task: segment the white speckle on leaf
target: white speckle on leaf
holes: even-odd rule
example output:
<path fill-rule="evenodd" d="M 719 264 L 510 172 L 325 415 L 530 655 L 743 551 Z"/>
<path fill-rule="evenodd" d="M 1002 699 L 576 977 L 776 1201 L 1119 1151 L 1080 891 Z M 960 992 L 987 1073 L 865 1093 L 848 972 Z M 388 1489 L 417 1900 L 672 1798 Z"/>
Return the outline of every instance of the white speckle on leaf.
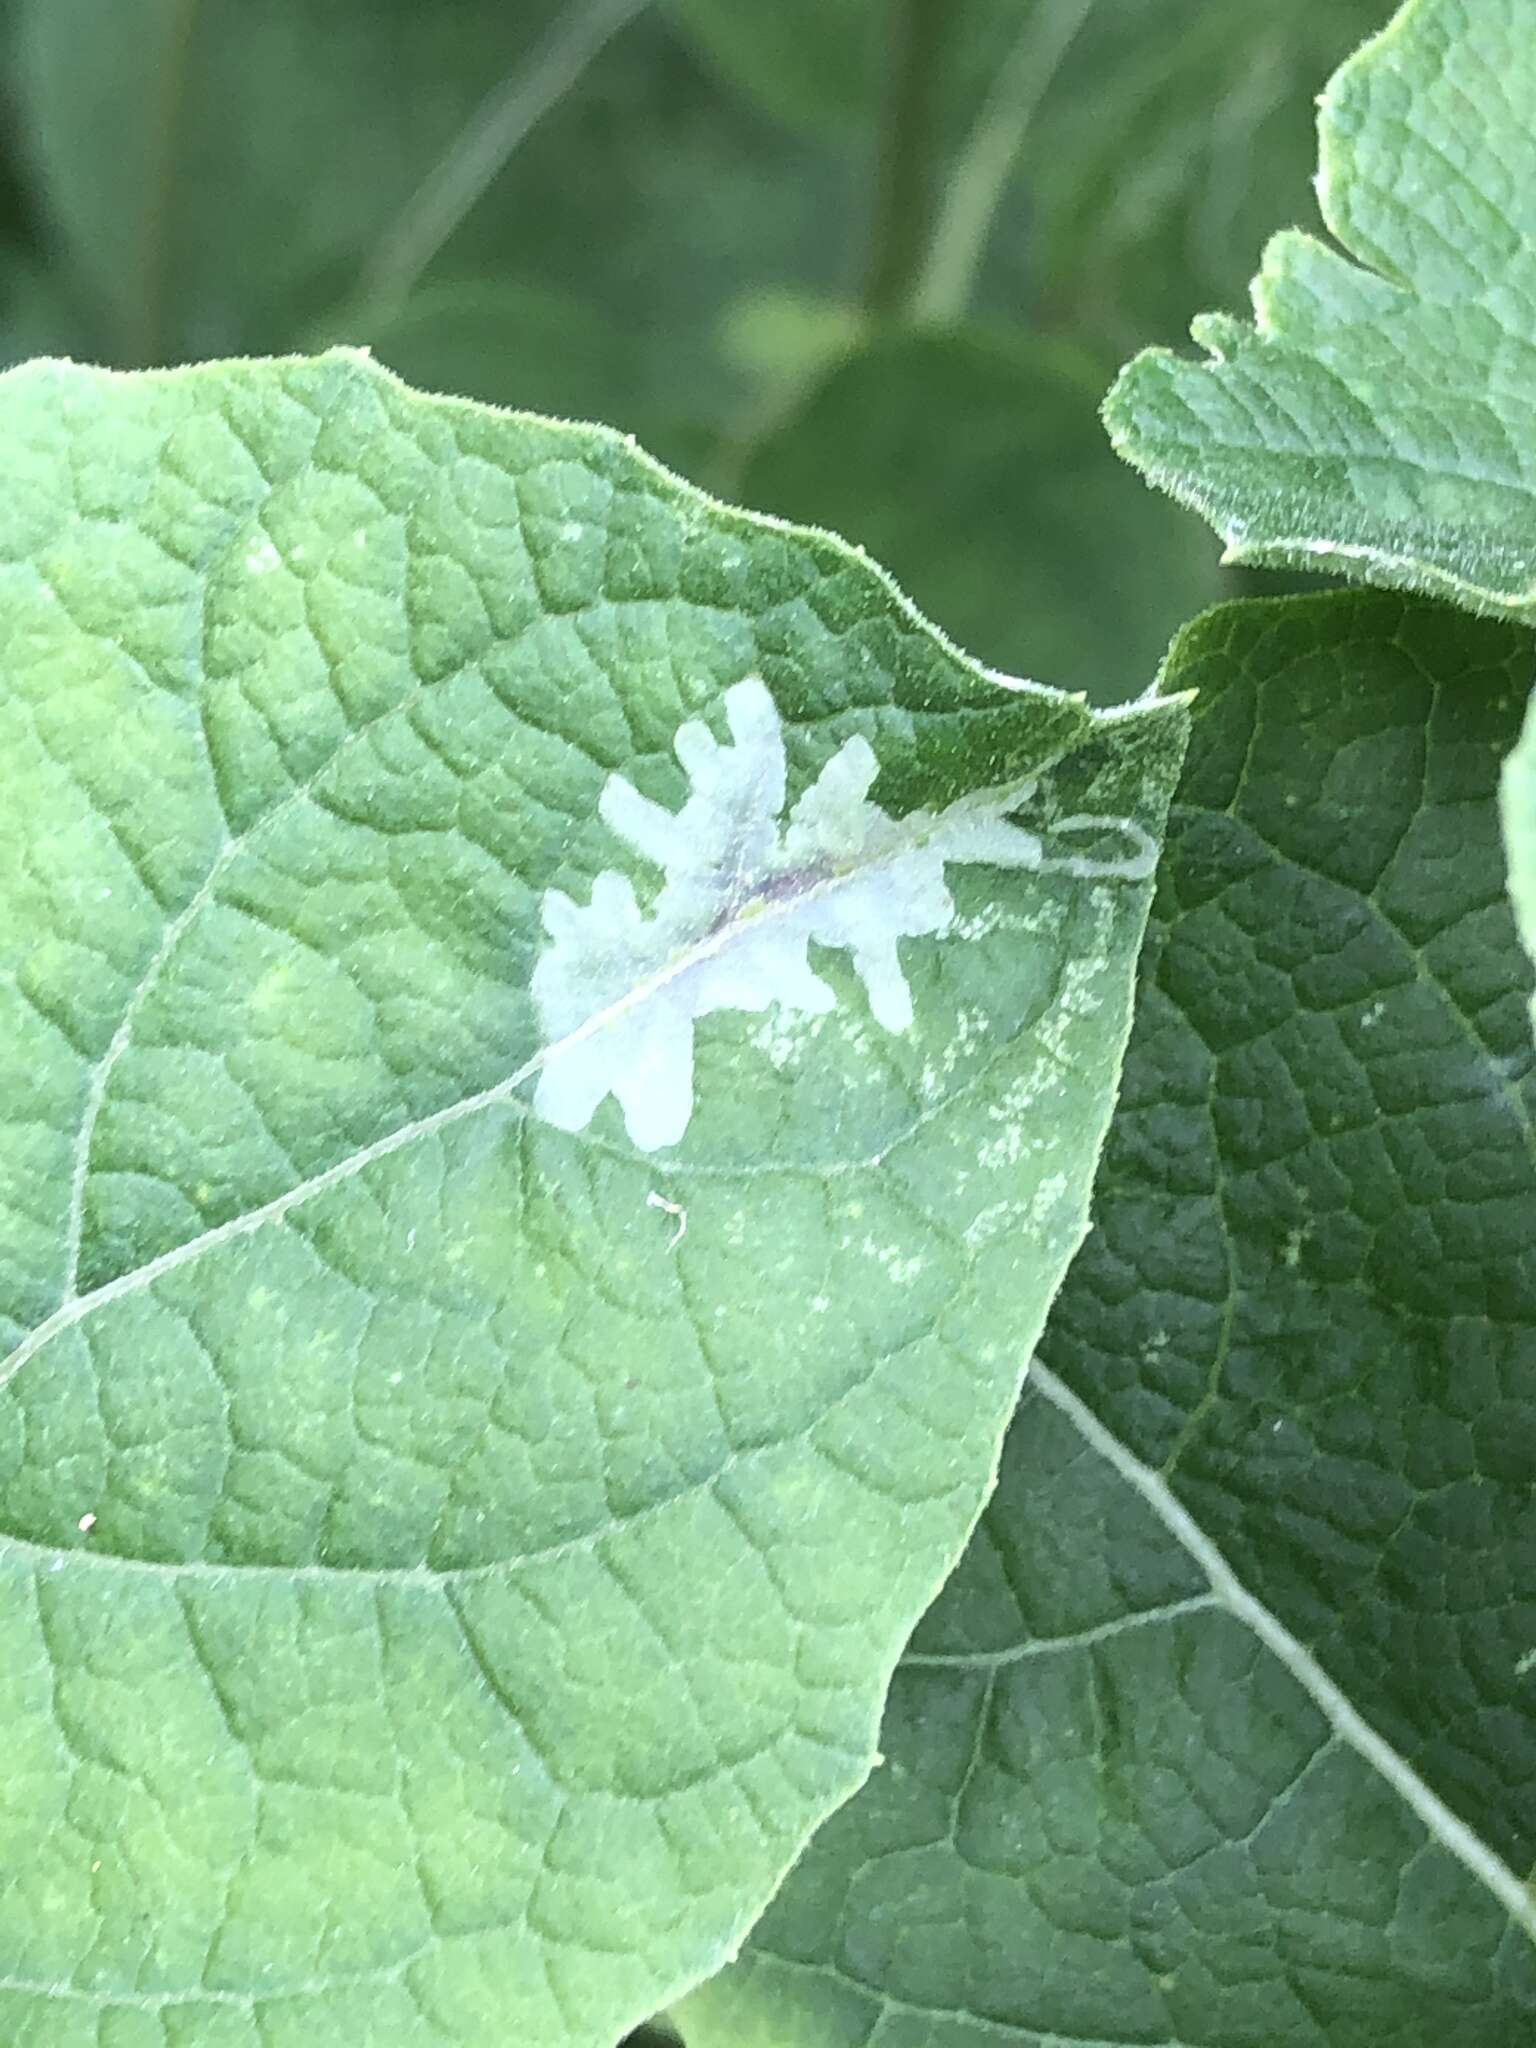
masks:
<path fill-rule="evenodd" d="M 98 1519 L 95 1513 L 87 1512 L 80 1517 L 77 1523 L 77 1527 L 82 1534 L 89 1534 L 95 1527 Z"/>
<path fill-rule="evenodd" d="M 1035 1113 L 1041 1100 L 1060 1089 L 1060 1082 L 1050 1062 L 1041 1061 L 1016 1078 L 986 1110 L 988 1121 L 1000 1126 L 999 1133 L 982 1144 L 977 1153 L 977 1166 L 989 1172 L 1018 1165 L 1022 1159 L 1040 1150 L 1044 1142 Z"/>
<path fill-rule="evenodd" d="M 922 1271 L 923 1263 L 922 1257 L 904 1256 L 899 1246 L 882 1246 L 866 1235 L 860 1248 L 866 1256 L 876 1261 L 895 1284 L 908 1285 Z"/>
<path fill-rule="evenodd" d="M 767 1012 L 763 1022 L 750 1034 L 748 1042 L 765 1055 L 777 1071 L 782 1071 L 814 1044 L 826 1021 L 825 1016 L 785 1011 L 776 1008 Z"/>
<path fill-rule="evenodd" d="M 1083 814 L 1052 821 L 1052 849 L 1009 815 L 1036 793 L 1032 783 L 962 799 L 939 814 L 919 811 L 897 821 L 868 799 L 880 768 L 874 749 L 861 735 L 846 740 L 785 817 L 787 766 L 780 715 L 764 682 L 750 677 L 724 694 L 730 742 L 723 744 L 698 720 L 681 725 L 673 743 L 692 789 L 681 811 L 670 811 L 615 774 L 603 788 L 598 812 L 611 831 L 666 877 L 652 908 L 643 912 L 630 876 L 609 868 L 596 876 L 586 905 L 553 888 L 543 898 L 546 944 L 535 966 L 531 991 L 547 1037 L 533 1102 L 538 1113 L 565 1131 L 583 1130 L 609 1094 L 618 1099 L 632 1144 L 648 1152 L 678 1143 L 694 1113 L 694 1024 L 719 1009 L 819 1019 L 837 1007 L 837 995 L 810 965 L 810 944 L 847 952 L 866 992 L 869 1018 L 886 1032 L 905 1033 L 914 1022 L 913 997 L 898 950 L 903 939 L 951 934 L 956 910 L 944 878 L 948 864 L 973 863 L 1088 880 L 1140 880 L 1151 874 L 1157 850 L 1149 834 L 1133 820 Z M 1123 850 L 1111 857 L 1100 842 L 1117 835 Z M 968 1028 L 979 1038 L 987 1020 L 974 1018 Z"/>
<path fill-rule="evenodd" d="M 674 1220 L 675 1229 L 666 1248 L 670 1251 L 675 1250 L 686 1234 L 688 1223 L 688 1213 L 686 1207 L 669 1199 L 656 1190 L 652 1190 L 646 1197 L 646 1207 L 663 1211 Z"/>
<path fill-rule="evenodd" d="M 993 901 L 968 917 L 955 919 L 951 928 L 953 936 L 968 941 L 978 941 L 990 937 L 1001 927 L 1003 912 L 999 904 Z"/>
<path fill-rule="evenodd" d="M 1299 1266 L 1303 1250 L 1313 1231 L 1313 1226 L 1308 1223 L 1293 1226 L 1287 1230 L 1282 1249 L 1282 1260 L 1287 1267 L 1293 1269 Z"/>
<path fill-rule="evenodd" d="M 1023 1223 L 1030 1213 L 1027 1203 L 1014 1200 L 1004 1200 L 992 1204 L 978 1213 L 964 1231 L 965 1242 L 974 1248 L 980 1248 Z"/>
<path fill-rule="evenodd" d="M 263 537 L 248 549 L 244 558 L 244 566 L 251 575 L 268 575 L 281 566 L 282 559 L 276 547 L 269 538 Z"/>

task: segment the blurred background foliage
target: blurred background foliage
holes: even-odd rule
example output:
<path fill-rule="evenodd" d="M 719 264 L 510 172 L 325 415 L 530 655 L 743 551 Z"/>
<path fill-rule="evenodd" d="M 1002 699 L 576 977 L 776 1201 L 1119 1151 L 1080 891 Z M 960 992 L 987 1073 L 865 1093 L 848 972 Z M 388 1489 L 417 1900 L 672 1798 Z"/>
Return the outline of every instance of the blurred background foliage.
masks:
<path fill-rule="evenodd" d="M 417 385 L 616 424 L 705 487 L 862 541 L 953 636 L 988 664 L 1115 700 L 1146 687 L 1171 630 L 1223 590 L 1210 536 L 1114 461 L 1096 407 L 1118 362 L 1144 341 L 1179 342 L 1194 311 L 1241 307 L 1266 234 L 1309 213 L 1313 99 L 1335 64 L 1385 15 L 1378 0 L 810 0 L 0 0 L 0 358 L 56 353 L 126 367 L 359 342 Z"/>

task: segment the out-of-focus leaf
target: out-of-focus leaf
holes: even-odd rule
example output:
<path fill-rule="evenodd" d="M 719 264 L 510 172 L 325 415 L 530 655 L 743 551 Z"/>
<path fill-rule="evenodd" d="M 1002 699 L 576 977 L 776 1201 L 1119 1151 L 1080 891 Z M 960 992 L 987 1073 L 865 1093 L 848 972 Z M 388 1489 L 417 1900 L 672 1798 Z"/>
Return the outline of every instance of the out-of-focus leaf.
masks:
<path fill-rule="evenodd" d="M 834 297 L 842 291 L 860 222 L 854 199 L 861 170 L 838 152 L 787 136 L 732 95 L 721 94 L 662 25 L 643 18 L 623 36 L 520 150 L 442 259 L 441 276 L 451 278 L 467 266 L 572 295 L 586 302 L 622 342 L 618 382 L 601 416 L 609 421 L 725 423 L 752 393 L 751 383 L 721 347 L 727 318 L 747 293 L 785 289 Z"/>
<path fill-rule="evenodd" d="M 1536 1858 L 1536 1167 L 1526 966 L 1505 900 L 1494 791 L 1533 665 L 1528 635 L 1392 596 L 1352 595 L 1226 607 L 1182 636 L 1169 677 L 1201 693 L 1143 961 L 1136 1025 L 1095 1197 L 1096 1224 L 1059 1297 L 982 1526 L 899 1670 L 881 1735 L 886 1767 L 819 1835 L 734 1966 L 683 2006 L 691 2048 L 1023 2048 L 1383 2048 L 1514 2048 L 1536 2037 L 1536 1903 L 1524 1879 Z"/>
<path fill-rule="evenodd" d="M 1175 629 L 1219 594 L 1219 579 L 1198 525 L 1186 515 L 1172 516 L 1114 459 L 1098 422 L 1102 372 L 1075 352 L 979 333 L 879 337 L 841 363 L 755 452 L 743 477 L 743 495 L 762 508 L 845 532 L 887 564 L 937 622 L 993 665 L 1113 700 L 1135 695 L 1148 685 Z"/>
<path fill-rule="evenodd" d="M 636 356 L 637 337 L 584 301 L 553 287 L 499 283 L 483 279 L 423 286 L 392 317 L 370 322 L 343 315 L 326 320 L 315 342 L 325 346 L 344 336 L 368 349 L 405 380 L 422 389 L 561 418 L 603 421 L 637 437 L 649 452 L 682 474 L 703 479 L 714 463 L 728 413 L 724 378 L 705 404 L 694 405 L 688 391 L 664 370 L 655 383 L 647 382 Z M 729 365 L 730 349 L 722 345 L 721 359 Z M 697 338 L 701 350 L 708 346 L 703 331 Z"/>
<path fill-rule="evenodd" d="M 524 68 L 560 9 L 550 0 L 509 8 L 491 0 L 422 6 L 415 0 L 197 0 L 22 0 L 23 60 L 19 76 L 24 130 L 56 226 L 56 266 L 96 313 L 108 359 L 121 363 L 274 351 L 323 337 L 377 346 L 435 384 L 461 368 L 478 395 L 517 397 L 523 373 L 574 409 L 638 430 L 676 459 L 750 394 L 720 351 L 721 314 L 751 287 L 834 287 L 847 265 L 850 170 L 831 153 L 790 139 L 704 75 L 663 24 L 644 16 L 629 25 L 525 137 L 404 302 L 374 299 L 370 285 L 413 197 L 497 83 Z M 571 322 L 569 360 L 538 361 L 558 302 Z"/>
<path fill-rule="evenodd" d="M 483 279 L 448 282 L 422 287 L 391 315 L 372 323 L 343 315 L 332 323 L 417 388 L 562 418 L 593 419 L 613 414 L 608 423 L 638 433 L 652 425 L 633 401 L 630 413 L 612 406 L 622 387 L 627 353 L 625 337 L 588 303 L 552 288 Z M 656 434 L 646 432 L 646 444 L 667 455 Z"/>
<path fill-rule="evenodd" d="M 1018 311 L 1020 289 L 1038 324 L 1075 325 L 1120 348 L 1181 333 L 1196 306 L 1240 300 L 1256 246 L 1302 206 L 1312 153 L 1315 97 L 1328 74 L 1384 17 L 1389 0 L 1303 0 L 1261 11 L 1222 0 L 954 0 L 945 16 L 942 72 L 935 84 L 942 156 L 933 168 L 939 188 L 955 177 L 982 122 L 994 115 L 1004 130 L 1020 111 L 1017 165 L 996 223 L 1010 249 L 1004 302 L 995 283 L 979 301 L 987 312 Z M 787 0 L 781 6 L 744 8 L 732 0 L 673 0 L 673 11 L 726 73 L 781 117 L 823 129 L 868 127 L 881 94 L 883 33 L 892 13 L 884 0 Z M 1022 49 L 1035 66 L 1009 67 L 1009 53 Z"/>
<path fill-rule="evenodd" d="M 1330 73 L 1385 18 L 1390 0 L 1291 0 L 1273 8 L 1217 0 L 1098 0 L 1087 13 L 1036 116 L 1024 155 L 1025 186 L 1032 202 L 1038 287 L 1052 321 L 1083 326 L 1121 345 L 1179 337 L 1201 305 L 1241 305 L 1256 250 L 1271 232 L 1311 212 L 1307 180 L 1314 156 L 1316 97 Z"/>
<path fill-rule="evenodd" d="M 847 301 L 782 288 L 752 291 L 725 312 L 721 327 L 721 345 L 725 359 L 741 371 L 744 381 L 770 409 L 777 402 L 792 407 L 805 396 L 808 388 L 838 360 L 853 351 L 863 335 L 865 323 L 859 308 Z"/>
<path fill-rule="evenodd" d="M 745 96 L 759 100 L 779 118 L 816 128 L 857 128 L 872 120 L 888 77 L 894 23 L 902 8 L 886 0 L 784 0 L 772 7 L 741 6 L 740 0 L 670 0 L 670 11 Z M 966 134 L 1007 50 L 1023 31 L 1042 0 L 928 0 L 942 14 L 938 73 L 932 80 L 941 133 L 952 147 Z"/>
<path fill-rule="evenodd" d="M 742 5 L 739 0 L 668 0 L 670 13 L 744 95 L 758 99 L 778 117 L 795 124 L 838 129 L 864 120 L 871 110 L 880 77 L 880 32 L 889 10 L 885 0 L 776 0 L 776 5 Z M 976 0 L 954 0 L 960 13 L 976 4 Z"/>
<path fill-rule="evenodd" d="M 31 252 L 11 245 L 0 245 L 0 370 L 39 354 L 90 354 L 90 336 L 63 292 L 60 280 L 42 266 Z"/>
<path fill-rule="evenodd" d="M 121 361 L 143 361 L 275 346 L 297 316 L 316 312 L 350 286 L 357 267 L 494 80 L 527 53 L 558 8 L 555 0 L 509 8 L 494 0 L 457 0 L 425 7 L 408 0 L 270 0 L 18 0 L 21 114 L 27 141 L 58 234 L 60 259 L 91 299 Z"/>

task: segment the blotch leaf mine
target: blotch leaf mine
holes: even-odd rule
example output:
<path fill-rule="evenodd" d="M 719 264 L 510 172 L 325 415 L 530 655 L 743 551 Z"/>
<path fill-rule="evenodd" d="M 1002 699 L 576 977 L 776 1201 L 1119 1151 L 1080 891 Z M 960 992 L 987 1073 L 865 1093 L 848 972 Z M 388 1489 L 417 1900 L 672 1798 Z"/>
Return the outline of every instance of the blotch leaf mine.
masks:
<path fill-rule="evenodd" d="M 943 871 L 952 862 L 1097 879 L 1147 880 L 1155 866 L 1156 844 L 1136 820 L 1081 816 L 1056 820 L 1055 835 L 1117 834 L 1127 849 L 1121 856 L 1045 851 L 1040 837 L 1006 815 L 1036 793 L 1033 779 L 1011 791 L 960 799 L 939 814 L 921 810 L 898 822 L 868 798 L 880 770 L 874 750 L 862 735 L 846 740 L 780 826 L 786 795 L 786 760 L 780 716 L 762 679 L 750 677 L 727 691 L 723 704 L 732 742 L 720 745 L 703 723 L 681 726 L 674 748 L 694 787 L 681 812 L 669 812 L 616 773 L 603 788 L 599 812 L 614 833 L 667 875 L 653 911 L 643 912 L 628 875 L 609 869 L 599 874 L 584 908 L 556 888 L 544 896 L 543 919 L 549 940 L 534 971 L 533 991 L 551 1045 L 539 1074 L 534 1106 L 561 1129 L 582 1130 L 608 1093 L 620 1100 L 631 1140 L 644 1151 L 672 1145 L 682 1138 L 693 1110 L 693 1024 L 716 1009 L 826 1014 L 838 1004 L 835 991 L 810 964 L 811 943 L 849 952 L 875 1022 L 888 1032 L 905 1032 L 913 1022 L 912 993 L 901 963 L 900 940 L 947 933 L 957 914 Z"/>

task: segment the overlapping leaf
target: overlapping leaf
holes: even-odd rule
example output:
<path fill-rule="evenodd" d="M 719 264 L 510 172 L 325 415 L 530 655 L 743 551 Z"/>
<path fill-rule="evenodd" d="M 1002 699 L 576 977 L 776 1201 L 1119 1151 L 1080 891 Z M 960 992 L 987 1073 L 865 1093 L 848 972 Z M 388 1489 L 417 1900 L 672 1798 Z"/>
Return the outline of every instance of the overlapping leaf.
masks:
<path fill-rule="evenodd" d="M 682 2017 L 692 2048 L 1006 2047 L 1369 2048 L 1523 2043 L 1536 2028 L 1536 1911 L 1526 1879 L 1536 1857 L 1536 1162 L 1526 972 L 1503 891 L 1494 790 L 1531 675 L 1529 636 L 1395 597 L 1351 595 L 1218 611 L 1182 638 L 1170 672 L 1200 690 L 1189 764 L 1175 805 L 1122 1093 L 1095 1198 L 1096 1225 L 1059 1298 L 982 1527 L 899 1670 L 881 1739 L 887 1767 L 820 1834 L 734 1967 L 687 2002 Z"/>

